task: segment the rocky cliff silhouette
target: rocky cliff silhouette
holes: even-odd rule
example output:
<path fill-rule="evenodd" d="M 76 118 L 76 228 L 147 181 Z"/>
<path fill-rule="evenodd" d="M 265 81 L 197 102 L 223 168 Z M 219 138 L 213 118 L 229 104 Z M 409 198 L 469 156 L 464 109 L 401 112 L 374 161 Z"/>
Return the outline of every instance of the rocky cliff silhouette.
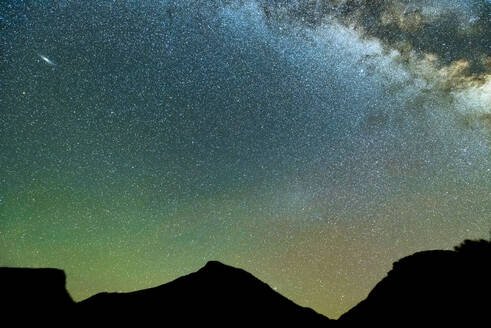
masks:
<path fill-rule="evenodd" d="M 100 293 L 78 303 L 73 302 L 65 288 L 65 276 L 62 270 L 47 269 L 0 268 L 0 325 L 5 322 L 16 322 L 15 326 L 101 327 L 106 326 L 187 326 L 195 325 L 216 327 L 243 326 L 355 327 L 442 326 L 459 324 L 467 327 L 488 324 L 491 288 L 490 277 L 491 242 L 483 240 L 475 241 L 467 240 L 453 251 L 436 250 L 420 252 L 397 261 L 388 275 L 377 284 L 367 298 L 336 320 L 330 320 L 310 309 L 299 306 L 276 292 L 246 271 L 214 261 L 207 263 L 202 269 L 161 286 L 128 293 Z"/>
<path fill-rule="evenodd" d="M 490 323 L 489 314 L 491 307 L 490 297 L 491 293 L 491 242 L 484 240 L 473 241 L 467 240 L 453 251 L 439 250 L 419 252 L 400 260 L 393 264 L 393 268 L 384 279 L 379 282 L 369 294 L 367 298 L 339 318 L 338 322 L 344 326 L 351 327 L 373 326 L 394 327 L 398 326 L 429 327 L 442 327 L 460 325 L 466 327 L 475 327 Z"/>
<path fill-rule="evenodd" d="M 66 282 L 66 277 L 64 271 L 57 269 L 8 268 L 0 267 L 0 327 L 7 327 L 7 321 L 11 326 L 24 327 L 34 327 L 42 323 L 49 326 L 63 326 L 70 318 L 74 313 L 76 305 L 68 293 L 65 286 Z"/>

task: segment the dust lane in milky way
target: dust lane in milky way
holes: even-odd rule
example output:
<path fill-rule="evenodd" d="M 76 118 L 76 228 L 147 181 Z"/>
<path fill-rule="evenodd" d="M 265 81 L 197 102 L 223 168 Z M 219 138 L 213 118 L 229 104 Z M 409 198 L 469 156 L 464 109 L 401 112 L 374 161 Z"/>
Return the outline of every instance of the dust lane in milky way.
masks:
<path fill-rule="evenodd" d="M 335 319 L 366 296 L 396 260 L 419 250 L 454 247 L 466 238 L 487 238 L 491 224 L 491 103 L 489 1 L 284 1 L 63 1 L 6 1 L 0 5 L 0 45 L 3 53 L 0 68 L 0 266 L 58 267 L 67 271 L 69 291 L 77 301 L 101 291 L 134 290 L 161 284 L 202 267 L 210 259 L 246 269 L 294 301 Z"/>

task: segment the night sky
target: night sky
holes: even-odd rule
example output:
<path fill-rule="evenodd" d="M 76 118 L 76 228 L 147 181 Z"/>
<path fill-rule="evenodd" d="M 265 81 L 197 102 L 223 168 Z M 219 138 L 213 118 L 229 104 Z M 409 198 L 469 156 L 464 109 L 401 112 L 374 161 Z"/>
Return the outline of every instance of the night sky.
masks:
<path fill-rule="evenodd" d="M 466 239 L 488 238 L 491 220 L 491 0 L 393 0 L 282 1 L 278 0 L 143 1 L 9 0 L 0 3 L 0 266 L 56 267 L 66 270 L 68 290 L 76 301 L 102 291 L 128 291 L 160 285 L 200 268 L 211 259 L 247 270 L 296 303 L 335 318 L 362 300 L 398 259 L 424 249 L 449 249 Z"/>

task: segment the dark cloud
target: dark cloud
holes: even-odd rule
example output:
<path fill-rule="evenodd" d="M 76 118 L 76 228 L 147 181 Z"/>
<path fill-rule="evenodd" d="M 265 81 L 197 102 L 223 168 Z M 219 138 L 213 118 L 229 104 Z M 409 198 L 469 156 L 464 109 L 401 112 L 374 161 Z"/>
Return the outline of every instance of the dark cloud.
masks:
<path fill-rule="evenodd" d="M 453 102 L 456 115 L 467 123 L 462 126 L 469 126 L 489 131 L 489 98 L 485 94 L 489 92 L 491 81 L 491 2 L 484 0 L 467 1 L 451 0 L 445 2 L 430 0 L 396 0 L 392 1 L 380 0 L 300 0 L 296 1 L 258 0 L 269 26 L 281 33 L 298 32 L 307 29 L 315 29 L 326 25 L 341 24 L 357 32 L 362 39 L 379 41 L 384 53 L 389 54 L 396 49 L 400 55 L 393 57 L 395 63 L 402 64 L 415 81 L 422 79 L 426 81 L 424 90 L 448 99 Z M 381 123 L 378 116 L 367 119 L 367 129 L 371 131 Z M 403 90 L 397 85 L 396 90 Z"/>
<path fill-rule="evenodd" d="M 260 1 L 267 19 L 314 27 L 321 25 L 329 21 L 336 20 L 349 26 L 353 26 L 362 32 L 365 37 L 373 37 L 379 39 L 387 47 L 398 49 L 403 55 L 412 51 L 419 55 L 434 54 L 438 56 L 440 65 L 447 65 L 458 60 L 465 60 L 469 62 L 468 74 L 474 74 L 488 73 L 491 69 L 489 64 L 491 37 L 491 2 L 483 0 L 479 0 L 468 4 L 452 1 L 441 3 L 430 1 L 416 1 L 398 0 L 394 1 L 376 0 L 321 0 L 289 1 L 271 1 Z"/>

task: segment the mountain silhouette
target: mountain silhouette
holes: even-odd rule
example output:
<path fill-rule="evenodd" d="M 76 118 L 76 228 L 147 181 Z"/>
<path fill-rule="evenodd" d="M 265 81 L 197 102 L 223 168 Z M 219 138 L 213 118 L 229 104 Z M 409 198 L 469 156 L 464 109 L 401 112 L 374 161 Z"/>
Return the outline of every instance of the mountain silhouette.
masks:
<path fill-rule="evenodd" d="M 74 313 L 76 304 L 72 299 L 66 289 L 66 277 L 64 271 L 57 269 L 10 268 L 0 267 L 0 327 L 6 322 L 13 322 L 17 326 L 23 327 L 32 326 L 37 326 L 41 323 L 51 326 L 64 326 L 65 319 L 69 319 Z"/>
<path fill-rule="evenodd" d="M 384 279 L 379 282 L 369 294 L 367 298 L 339 318 L 338 322 L 344 326 L 351 327 L 373 326 L 378 327 L 412 326 L 416 327 L 425 326 L 433 326 L 440 327 L 460 325 L 468 327 L 489 323 L 489 316 L 491 288 L 491 242 L 484 240 L 475 241 L 467 240 L 453 251 L 437 250 L 419 252 L 404 258 L 393 264 L 393 268 Z"/>
<path fill-rule="evenodd" d="M 153 288 L 127 293 L 100 293 L 79 303 L 79 310 L 85 315 L 93 316 L 94 320 L 103 320 L 108 323 L 129 323 L 146 324 L 163 317 L 168 321 L 177 322 L 185 326 L 191 325 L 234 326 L 240 325 L 255 326 L 278 326 L 287 325 L 315 327 L 325 327 L 329 325 L 330 320 L 311 309 L 301 307 L 281 295 L 246 271 L 226 265 L 216 261 L 212 261 L 196 272 L 179 278 L 169 283 Z"/>
<path fill-rule="evenodd" d="M 391 271 L 374 288 L 364 300 L 336 320 L 331 320 L 313 310 L 295 304 L 246 271 L 214 261 L 208 262 L 204 267 L 197 271 L 160 286 L 128 293 L 100 293 L 78 303 L 72 300 L 65 288 L 65 275 L 63 271 L 55 269 L 0 268 L 0 325 L 6 322 L 15 322 L 15 326 L 102 327 L 133 326 L 211 326 L 215 327 L 244 326 L 354 327 L 441 326 L 451 325 L 476 326 L 489 322 L 488 318 L 491 271 L 489 264 L 491 257 L 491 242 L 484 240 L 473 241 L 467 240 L 453 250 L 436 250 L 419 252 L 395 262 Z"/>

